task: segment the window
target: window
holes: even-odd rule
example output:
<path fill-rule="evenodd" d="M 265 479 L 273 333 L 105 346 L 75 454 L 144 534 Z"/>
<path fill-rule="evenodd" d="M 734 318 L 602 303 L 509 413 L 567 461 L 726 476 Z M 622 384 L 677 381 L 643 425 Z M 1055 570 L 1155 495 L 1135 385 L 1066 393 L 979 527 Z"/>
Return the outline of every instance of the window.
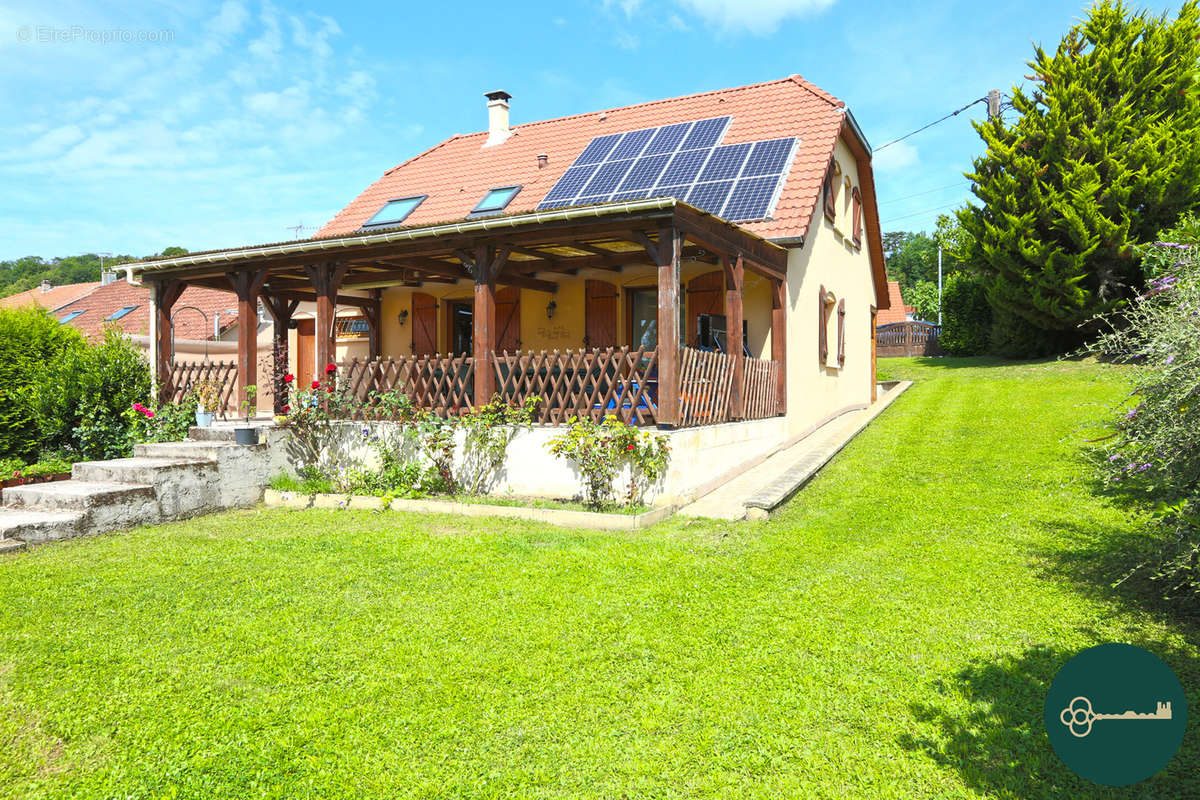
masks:
<path fill-rule="evenodd" d="M 502 212 L 523 187 L 515 185 L 490 189 L 476 207 L 471 212 L 470 217 L 482 216 Z"/>
<path fill-rule="evenodd" d="M 86 308 L 85 310 L 72 311 L 59 318 L 59 323 L 68 323 L 86 312 Z"/>
<path fill-rule="evenodd" d="M 120 319 L 128 314 L 137 308 L 137 305 L 123 307 L 106 318 L 107 321 L 112 321 Z"/>
<path fill-rule="evenodd" d="M 365 318 L 361 317 L 343 317 L 335 319 L 335 334 L 337 339 L 364 339 L 368 337 L 369 333 L 369 327 Z"/>
<path fill-rule="evenodd" d="M 862 229 L 862 198 L 858 187 L 856 185 L 852 192 L 852 239 L 855 246 L 861 247 Z"/>
<path fill-rule="evenodd" d="M 819 364 L 826 365 L 828 358 L 828 305 L 827 298 L 832 297 L 826 291 L 822 285 L 819 290 L 818 335 L 819 359 Z"/>
<path fill-rule="evenodd" d="M 837 358 L 839 368 L 844 366 L 845 360 L 845 299 L 843 298 L 838 302 L 837 311 L 837 325 L 838 347 Z"/>
<path fill-rule="evenodd" d="M 836 217 L 835 186 L 835 181 L 834 166 L 832 162 L 828 169 L 823 187 L 824 211 L 826 218 L 833 222 Z"/>
<path fill-rule="evenodd" d="M 404 221 L 428 195 L 422 195 L 393 199 L 388 201 L 362 226 L 362 230 L 395 226 Z"/>

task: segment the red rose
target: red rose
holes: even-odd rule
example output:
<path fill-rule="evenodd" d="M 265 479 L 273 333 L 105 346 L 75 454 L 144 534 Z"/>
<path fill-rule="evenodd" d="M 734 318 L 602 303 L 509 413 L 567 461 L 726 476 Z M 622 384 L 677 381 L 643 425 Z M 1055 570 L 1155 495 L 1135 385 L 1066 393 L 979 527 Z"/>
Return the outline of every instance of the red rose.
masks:
<path fill-rule="evenodd" d="M 632 450 L 635 449 L 635 445 L 633 444 L 629 444 L 626 449 L 628 450 Z"/>
<path fill-rule="evenodd" d="M 328 393 L 332 393 L 334 392 L 334 388 L 332 387 L 328 387 L 327 390 Z"/>
<path fill-rule="evenodd" d="M 314 380 L 313 382 L 312 380 L 311 388 L 315 390 L 319 388 L 320 386 L 320 382 L 316 380 Z"/>
<path fill-rule="evenodd" d="M 294 379 L 294 375 L 288 372 L 283 379 L 285 383 L 292 383 Z"/>
<path fill-rule="evenodd" d="M 326 374 L 330 374 L 336 372 L 337 368 L 336 364 L 331 363 L 327 365 L 325 370 Z"/>
<path fill-rule="evenodd" d="M 290 406 L 288 405 L 284 405 L 281 410 L 283 414 L 286 414 L 290 412 Z"/>

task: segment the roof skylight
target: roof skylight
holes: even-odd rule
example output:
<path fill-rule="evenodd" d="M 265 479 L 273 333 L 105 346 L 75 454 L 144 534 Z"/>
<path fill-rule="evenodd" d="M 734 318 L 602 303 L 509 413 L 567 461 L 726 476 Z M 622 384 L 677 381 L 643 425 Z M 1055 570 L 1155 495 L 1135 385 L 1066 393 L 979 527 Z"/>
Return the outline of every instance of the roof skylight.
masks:
<path fill-rule="evenodd" d="M 364 230 L 398 225 L 402 222 L 417 208 L 428 195 L 421 195 L 393 199 L 384 204 L 362 227 Z"/>
<path fill-rule="evenodd" d="M 504 210 L 521 189 L 521 184 L 490 189 L 479 203 L 472 211 L 470 216 L 474 217 L 497 213 Z"/>
<path fill-rule="evenodd" d="M 111 321 L 120 319 L 128 314 L 137 308 L 137 305 L 132 305 L 123 307 L 106 318 L 106 320 Z"/>
<path fill-rule="evenodd" d="M 86 312 L 86 308 L 82 310 L 72 311 L 59 318 L 59 323 L 68 323 Z"/>

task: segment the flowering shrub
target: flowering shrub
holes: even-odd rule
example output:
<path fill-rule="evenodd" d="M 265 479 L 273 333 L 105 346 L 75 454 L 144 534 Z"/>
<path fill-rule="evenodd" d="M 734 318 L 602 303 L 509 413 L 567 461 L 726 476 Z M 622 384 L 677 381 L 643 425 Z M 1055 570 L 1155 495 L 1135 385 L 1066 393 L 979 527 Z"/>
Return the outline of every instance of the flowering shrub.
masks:
<path fill-rule="evenodd" d="M 1133 383 L 1126 402 L 1111 421 L 1111 432 L 1101 443 L 1096 454 L 1103 477 L 1110 485 L 1158 505 L 1158 515 L 1166 533 L 1165 550 L 1145 565 L 1170 587 L 1169 595 L 1186 591 L 1200 599 L 1200 528 L 1197 523 L 1200 506 L 1200 245 L 1179 240 L 1171 231 L 1163 234 L 1165 240 L 1144 248 L 1143 257 L 1150 283 L 1122 314 L 1105 317 L 1106 330 L 1093 345 L 1093 350 L 1131 366 Z M 1183 229 L 1196 223 L 1185 219 Z"/>
<path fill-rule="evenodd" d="M 175 442 L 187 439 L 189 428 L 193 424 L 198 403 L 194 397 L 190 397 L 177 404 L 170 403 L 160 406 L 156 411 L 136 401 L 125 411 L 130 448 L 135 444 L 146 442 Z"/>
<path fill-rule="evenodd" d="M 647 489 L 662 477 L 669 462 L 669 447 L 664 436 L 641 431 L 624 423 L 613 415 L 607 415 L 600 424 L 589 417 L 574 417 L 569 423 L 566 433 L 551 440 L 548 446 L 550 452 L 575 462 L 583 476 L 584 502 L 593 509 L 601 509 L 615 503 L 614 482 L 623 467 L 628 465 L 631 475 L 625 500 L 628 505 L 641 503 Z"/>

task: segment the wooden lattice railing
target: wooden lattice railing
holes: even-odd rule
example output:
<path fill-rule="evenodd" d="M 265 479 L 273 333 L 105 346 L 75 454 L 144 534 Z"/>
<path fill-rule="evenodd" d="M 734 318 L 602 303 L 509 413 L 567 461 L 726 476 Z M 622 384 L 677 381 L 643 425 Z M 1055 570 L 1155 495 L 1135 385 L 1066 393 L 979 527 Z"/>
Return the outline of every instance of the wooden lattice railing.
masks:
<path fill-rule="evenodd" d="M 356 358 L 343 365 L 340 379 L 351 393 L 364 403 L 364 412 L 358 416 L 371 416 L 379 395 L 395 390 L 407 395 L 416 407 L 430 410 L 443 417 L 462 415 L 472 409 L 474 367 L 472 358 L 464 354 L 442 356 L 408 357 L 362 361 Z"/>
<path fill-rule="evenodd" d="M 744 419 L 757 419 L 770 417 L 778 415 L 778 393 L 777 386 L 779 370 L 778 362 L 769 360 L 744 358 L 742 399 Z"/>
<path fill-rule="evenodd" d="M 237 412 L 235 395 L 238 375 L 236 362 L 221 362 L 201 361 L 199 362 L 177 362 L 173 364 L 171 376 L 171 395 L 165 399 L 169 402 L 178 403 L 188 396 L 200 381 L 213 381 L 219 385 L 218 401 L 218 411 L 223 419 L 230 412 Z"/>
<path fill-rule="evenodd" d="M 684 427 L 722 423 L 730 420 L 730 399 L 735 360 L 734 356 L 714 351 L 706 351 L 685 347 L 680 350 L 680 371 L 679 426 Z"/>
<path fill-rule="evenodd" d="M 939 342 L 941 330 L 940 326 L 918 321 L 910 321 L 880 326 L 875 330 L 877 357 L 927 356 L 940 355 L 941 351 Z"/>
<path fill-rule="evenodd" d="M 654 424 L 657 418 L 657 352 L 652 349 L 609 348 L 586 351 L 497 353 L 494 357 L 498 394 L 509 403 L 520 404 L 530 397 L 541 397 L 535 421 L 545 424 L 560 424 L 575 416 L 591 415 L 596 421 L 611 413 L 629 424 L 645 425 Z"/>

